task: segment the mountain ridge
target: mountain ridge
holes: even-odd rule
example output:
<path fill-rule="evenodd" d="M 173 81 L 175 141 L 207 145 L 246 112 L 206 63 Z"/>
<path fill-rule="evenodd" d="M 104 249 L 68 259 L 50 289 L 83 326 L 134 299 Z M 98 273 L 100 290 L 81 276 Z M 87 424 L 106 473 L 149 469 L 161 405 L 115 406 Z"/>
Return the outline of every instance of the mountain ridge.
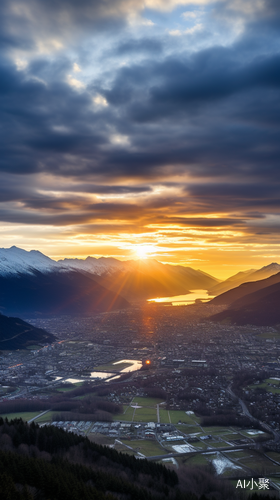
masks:
<path fill-rule="evenodd" d="M 217 296 L 209 302 L 215 305 L 230 305 L 234 303 L 239 300 L 246 298 L 246 296 L 255 292 L 259 290 L 264 289 L 276 283 L 280 283 L 280 271 L 278 273 L 267 278 L 261 280 L 248 282 L 243 283 L 240 285 Z"/>
<path fill-rule="evenodd" d="M 214 286 L 209 292 L 212 295 L 216 295 L 218 296 L 247 282 L 253 282 L 268 278 L 274 275 L 280 271 L 280 265 L 276 263 L 272 263 L 259 269 L 252 269 L 240 272 L 230 277 Z"/>
<path fill-rule="evenodd" d="M 57 339 L 54 335 L 40 328 L 35 327 L 19 318 L 13 317 L 8 317 L 0 313 L 0 350 L 7 350 L 24 349 L 30 345 L 36 343 L 44 344 L 53 342 Z"/>
<path fill-rule="evenodd" d="M 12 276 L 0 276 L 0 308 L 1 312 L 7 315 L 14 315 L 22 317 L 29 317 L 50 315 L 87 315 L 98 312 L 103 312 L 130 307 L 129 302 L 119 295 L 108 290 L 91 278 L 77 271 L 73 271 L 61 273 L 56 271 L 45 273 L 36 270 L 32 273 L 19 273 Z"/>
<path fill-rule="evenodd" d="M 81 274 L 107 290 L 122 297 L 128 301 L 135 300 L 145 300 L 151 298 L 187 294 L 192 289 L 209 289 L 219 282 L 219 280 L 202 271 L 178 265 L 175 266 L 158 262 L 154 259 L 119 261 L 114 258 L 102 257 L 98 259 L 89 256 L 85 259 L 64 259 L 57 262 L 37 251 L 32 250 L 28 252 L 13 246 L 11 249 L 0 249 L 0 277 L 12 279 L 16 276 L 22 281 L 26 276 L 33 277 L 39 272 L 46 276 L 50 276 L 55 273 L 60 276 L 60 281 L 65 281 L 67 274 L 75 272 Z M 0 307 L 4 305 L 0 303 Z"/>

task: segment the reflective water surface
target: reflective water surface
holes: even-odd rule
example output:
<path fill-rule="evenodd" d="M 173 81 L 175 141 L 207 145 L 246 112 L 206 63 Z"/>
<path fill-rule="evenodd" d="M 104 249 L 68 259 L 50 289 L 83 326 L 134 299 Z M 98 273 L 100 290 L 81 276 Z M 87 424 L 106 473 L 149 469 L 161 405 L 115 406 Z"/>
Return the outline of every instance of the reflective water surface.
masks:
<path fill-rule="evenodd" d="M 105 372 L 93 371 L 92 373 L 91 371 L 90 378 L 94 378 L 105 379 L 109 377 L 114 375 L 114 373 Z"/>
<path fill-rule="evenodd" d="M 121 370 L 121 373 L 124 373 L 137 370 L 141 368 L 142 366 L 142 362 L 138 360 L 134 360 L 124 359 L 114 363 L 112 364 L 117 367 L 116 365 L 123 363 L 130 363 L 130 366 L 127 367 Z"/>
<path fill-rule="evenodd" d="M 165 297 L 149 299 L 148 302 L 165 303 L 170 303 L 175 306 L 180 305 L 189 305 L 193 304 L 197 301 L 207 302 L 213 298 L 213 296 L 209 295 L 208 294 L 207 290 L 201 289 L 197 289 L 195 290 L 191 290 L 189 294 L 175 296 L 169 297 Z"/>

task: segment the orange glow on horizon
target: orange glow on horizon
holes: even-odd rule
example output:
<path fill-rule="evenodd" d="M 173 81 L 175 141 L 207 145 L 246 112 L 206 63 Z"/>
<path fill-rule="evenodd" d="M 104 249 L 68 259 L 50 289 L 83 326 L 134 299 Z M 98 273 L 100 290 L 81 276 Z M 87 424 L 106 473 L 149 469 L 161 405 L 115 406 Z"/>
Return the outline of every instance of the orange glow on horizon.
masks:
<path fill-rule="evenodd" d="M 102 221 L 98 220 L 94 223 L 86 225 L 76 224 L 65 226 L 34 225 L 22 226 L 18 225 L 10 226 L 3 224 L 1 229 L 2 243 L 3 247 L 8 248 L 14 245 L 27 251 L 37 250 L 55 260 L 67 258 L 85 259 L 90 256 L 98 259 L 102 257 L 119 259 L 120 261 L 137 260 L 144 266 L 149 265 L 149 260 L 154 259 L 164 264 L 190 267 L 207 273 L 219 279 L 224 280 L 240 272 L 250 269 L 258 269 L 273 262 L 279 262 L 279 247 L 278 234 L 258 237 L 250 225 L 249 229 L 243 222 L 235 224 L 235 218 L 230 218 L 230 214 L 216 213 L 208 214 L 200 214 L 188 216 L 163 215 L 160 211 L 154 211 L 150 219 L 144 214 L 142 220 L 142 213 L 139 206 L 139 211 L 130 218 L 130 213 L 127 209 L 127 220 L 115 219 Z M 224 225 L 214 222 L 220 218 L 224 220 Z"/>

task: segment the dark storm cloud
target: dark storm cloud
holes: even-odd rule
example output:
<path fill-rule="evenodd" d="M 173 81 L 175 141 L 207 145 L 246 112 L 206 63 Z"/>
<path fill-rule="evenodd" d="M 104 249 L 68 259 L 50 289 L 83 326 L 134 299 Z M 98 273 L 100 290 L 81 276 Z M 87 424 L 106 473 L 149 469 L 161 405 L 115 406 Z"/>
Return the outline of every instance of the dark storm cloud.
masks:
<path fill-rule="evenodd" d="M 203 227 L 207 228 L 220 227 L 228 227 L 244 225 L 247 220 L 235 218 L 202 218 L 195 217 L 191 218 L 185 217 L 167 217 L 165 221 L 167 223 L 178 224 L 183 226 L 192 227 Z"/>
<path fill-rule="evenodd" d="M 212 168 L 211 175 L 217 175 L 224 170 L 223 162 L 227 161 L 234 169 L 240 170 L 241 158 L 257 172 L 257 165 L 264 161 L 270 162 L 269 168 L 279 161 L 278 131 L 265 127 L 270 115 L 278 126 L 277 102 L 276 98 L 271 99 L 272 94 L 280 85 L 279 67 L 280 59 L 278 55 L 269 55 L 266 59 L 256 60 L 245 66 L 233 61 L 232 50 L 214 48 L 199 54 L 186 62 L 174 57 L 157 64 L 136 65 L 120 70 L 110 92 L 99 89 L 112 106 L 96 113 L 92 109 L 91 96 L 85 91 L 78 92 L 65 83 L 57 81 L 46 84 L 16 70 L 7 64 L 3 64 L 0 90 L 2 97 L 0 104 L 4 121 L 2 130 L 5 140 L 2 147 L 1 170 L 24 172 L 39 171 L 53 171 L 76 176 L 96 172 L 115 177 L 129 176 L 158 177 L 164 168 L 164 175 L 187 168 L 199 175 L 200 168 L 205 175 L 205 169 Z M 122 133 L 129 135 L 134 148 L 109 144 L 109 123 Z M 38 69 L 39 78 L 49 71 L 47 62 L 37 61 L 32 68 Z M 64 157 L 69 153 L 75 157 L 76 168 Z M 158 124 L 155 128 L 149 130 L 149 123 Z M 247 124 L 251 113 L 254 124 Z M 63 62 L 66 74 L 68 68 L 67 61 Z M 156 78 L 161 82 L 154 86 Z M 262 126 L 256 127 L 257 119 Z M 264 145 L 263 151 L 259 147 L 260 143 Z M 177 119 L 181 128 L 177 129 Z M 231 118 L 238 114 L 233 122 Z"/>
<path fill-rule="evenodd" d="M 189 57 L 182 58 L 170 57 L 159 63 L 152 62 L 121 69 L 111 89 L 105 92 L 106 99 L 114 106 L 126 105 L 129 116 L 133 119 L 140 122 L 146 122 L 158 120 L 176 115 L 188 115 L 198 111 L 202 106 L 220 102 L 231 96 L 258 89 L 280 88 L 280 54 L 272 54 L 262 58 L 255 57 L 250 63 L 245 64 L 238 60 L 237 54 L 230 49 L 214 47 Z M 145 83 L 149 82 L 148 93 Z"/>
<path fill-rule="evenodd" d="M 185 188 L 187 192 L 190 192 L 195 196 L 199 195 L 204 196 L 212 193 L 214 197 L 218 195 L 230 198 L 252 200 L 256 199 L 259 200 L 269 198 L 280 198 L 280 184 L 275 183 L 267 184 L 263 183 L 261 184 L 257 184 L 251 183 L 245 184 L 239 183 L 241 184 L 233 183 L 228 184 L 222 183 L 216 184 L 197 184 L 191 185 Z"/>
<path fill-rule="evenodd" d="M 86 193 L 103 194 L 137 194 L 148 193 L 152 192 L 152 188 L 149 186 L 127 186 L 117 185 L 113 186 L 103 185 L 91 185 L 85 184 L 83 185 L 79 185 L 73 189 L 81 191 Z"/>
<path fill-rule="evenodd" d="M 250 218 L 255 217 L 251 210 L 271 210 L 276 213 L 280 213 L 280 183 L 275 183 L 272 179 L 270 184 L 264 182 L 257 184 L 243 184 L 225 183 L 195 184 L 187 187 L 186 190 L 189 196 L 196 200 L 196 203 L 201 202 L 209 208 L 215 199 L 215 209 L 221 210 L 224 207 L 231 211 L 235 209 L 247 213 Z"/>
<path fill-rule="evenodd" d="M 54 169 L 57 173 L 63 166 L 60 155 L 73 152 L 77 155 L 86 155 L 93 154 L 98 146 L 106 142 L 98 126 L 94 127 L 94 114 L 90 110 L 92 106 L 90 96 L 85 93 L 78 93 L 65 83 L 61 82 L 55 82 L 48 84 L 31 76 L 17 71 L 5 61 L 1 65 L 0 69 L 2 77 L 0 81 L 0 110 L 2 118 L 1 129 L 2 137 L 0 167 L 2 171 L 25 173 Z"/>
<path fill-rule="evenodd" d="M 23 49 L 28 49 L 35 48 L 37 38 L 44 42 L 55 37 L 60 40 L 67 40 L 69 44 L 74 41 L 77 37 L 84 36 L 85 32 L 89 33 L 93 28 L 96 32 L 111 29 L 109 30 L 119 29 L 124 25 L 124 21 L 123 17 L 129 7 L 130 2 L 121 0 L 81 0 L 78 2 L 71 0 L 33 0 L 16 1 L 12 0 L 2 0 L 0 7 L 0 25 L 2 36 L 0 40 L 1 45 L 3 49 L 12 48 L 17 46 Z"/>
<path fill-rule="evenodd" d="M 119 221 L 121 219 L 133 222 L 139 217 L 139 207 L 133 204 L 109 203 L 85 204 L 85 206 L 74 202 L 70 202 L 50 200 L 46 199 L 44 200 L 26 200 L 26 203 L 20 209 L 11 207 L 5 208 L 0 208 L 0 221 L 16 223 L 22 223 L 36 225 L 49 225 L 58 226 L 78 224 L 85 224 L 103 219 L 107 219 Z M 26 208 L 31 209 L 33 210 L 26 210 Z"/>
<path fill-rule="evenodd" d="M 50 224 L 87 224 L 94 218 L 133 220 L 141 216 L 154 221 L 161 211 L 169 211 L 172 222 L 192 226 L 219 227 L 246 223 L 246 214 L 262 211 L 278 211 L 280 206 L 279 132 L 280 110 L 279 92 L 280 82 L 280 57 L 275 32 L 272 38 L 270 27 L 280 20 L 280 3 L 270 0 L 265 18 L 257 14 L 248 20 L 243 35 L 231 46 L 214 46 L 191 54 L 182 46 L 178 52 L 165 56 L 162 39 L 120 37 L 113 50 L 103 52 L 111 57 L 145 54 L 145 60 L 140 63 L 130 62 L 124 67 L 114 66 L 104 69 L 105 78 L 100 77 L 77 89 L 66 82 L 70 74 L 79 80 L 79 74 L 73 74 L 70 54 L 34 57 L 24 71 L 18 71 L 7 57 L 0 60 L 0 104 L 1 126 L 0 167 L 3 177 L 0 193 L 2 202 L 21 201 L 24 210 L 4 208 L 0 214 L 2 221 Z M 129 9 L 130 2 L 72 1 L 49 2 L 26 0 L 24 4 L 31 17 L 12 14 L 6 2 L 2 12 L 7 24 L 2 39 L 4 48 L 20 46 L 25 50 L 33 49 L 35 37 L 41 30 L 43 42 L 55 34 L 63 36 L 73 30 L 82 31 L 103 22 L 109 26 L 113 19 L 120 19 Z M 38 187 L 30 181 L 30 174 L 49 174 L 65 177 L 65 185 L 56 187 L 62 192 L 59 198 L 37 193 Z M 148 195 L 144 203 L 89 203 L 86 193 L 110 195 Z M 180 180 L 172 185 L 178 191 L 177 195 L 147 198 L 154 188 L 146 183 L 161 183 L 177 175 Z M 227 209 L 240 215 L 226 219 L 190 219 L 174 215 Z M 107 99 L 108 106 L 94 106 L 94 98 L 97 93 Z M 20 174 L 18 181 L 11 182 L 5 174 Z M 181 196 L 186 174 L 192 179 Z M 74 180 L 78 183 L 69 186 L 69 191 L 77 193 L 77 197 L 63 193 Z M 217 4 L 220 14 L 229 12 L 224 4 Z M 21 20 L 22 25 L 15 37 L 12 30 Z M 85 199 L 80 198 L 77 192 L 85 192 Z M 114 142 L 115 135 L 120 136 L 120 143 Z"/>
<path fill-rule="evenodd" d="M 144 38 L 140 39 L 129 39 L 124 41 L 119 44 L 113 52 L 114 55 L 120 55 L 146 53 L 150 55 L 153 54 L 157 54 L 162 52 L 163 48 L 162 44 L 159 40 L 150 38 Z"/>

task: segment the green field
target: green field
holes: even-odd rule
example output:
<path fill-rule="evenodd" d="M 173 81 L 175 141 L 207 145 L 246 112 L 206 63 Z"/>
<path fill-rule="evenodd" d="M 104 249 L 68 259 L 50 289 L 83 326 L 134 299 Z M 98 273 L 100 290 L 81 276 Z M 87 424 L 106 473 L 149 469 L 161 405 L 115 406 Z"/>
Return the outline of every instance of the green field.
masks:
<path fill-rule="evenodd" d="M 269 451 L 265 453 L 267 454 L 266 455 L 273 459 L 274 460 L 280 463 L 280 453 Z"/>
<path fill-rule="evenodd" d="M 192 425 L 180 424 L 176 425 L 175 424 L 176 429 L 187 435 L 192 434 L 199 432 L 201 431 L 200 427 Z"/>
<path fill-rule="evenodd" d="M 134 408 L 130 406 L 124 406 L 124 412 L 120 414 L 114 415 L 113 418 L 115 421 L 140 422 L 157 422 L 157 415 L 155 405 L 154 407 L 148 406 L 144 406 L 143 407 L 141 403 L 141 408 Z"/>
<path fill-rule="evenodd" d="M 278 332 L 265 332 L 257 335 L 257 337 L 263 338 L 266 339 L 279 339 L 280 334 L 279 330 Z"/>
<path fill-rule="evenodd" d="M 67 383 L 67 386 L 62 385 L 57 387 L 56 390 L 59 392 L 68 392 L 73 390 L 78 387 L 81 387 L 83 384 L 83 382 L 79 382 L 73 383 L 70 382 L 69 384 L 71 384 L 69 387 Z"/>
<path fill-rule="evenodd" d="M 156 407 L 157 404 L 163 403 L 163 400 L 158 398 L 140 397 L 137 396 L 132 399 L 133 404 L 138 403 L 138 405 L 148 407 Z"/>
<path fill-rule="evenodd" d="M 171 423 L 170 422 L 169 416 L 169 412 L 167 410 L 161 409 L 159 410 L 160 422 L 160 423 L 167 424 Z"/>
<path fill-rule="evenodd" d="M 203 431 L 207 434 L 216 435 L 221 435 L 219 436 L 225 435 L 229 432 L 229 428 L 225 427 L 214 426 L 212 427 L 203 427 Z"/>
<path fill-rule="evenodd" d="M 179 426 L 177 428 L 183 430 L 183 426 L 184 427 L 184 431 L 182 432 L 189 433 L 195 432 L 196 427 L 191 427 L 191 426 L 196 426 L 197 422 L 201 421 L 200 420 L 199 418 L 194 415 L 189 416 L 184 412 L 186 411 L 174 410 L 169 410 L 161 409 L 160 407 L 160 422 L 163 423 L 171 423 L 173 424 Z M 190 429 L 189 431 L 186 426 L 186 425 L 190 426 Z M 182 422 L 178 425 L 178 422 Z"/>
<path fill-rule="evenodd" d="M 186 458 L 185 460 L 185 457 L 183 461 L 186 465 L 190 465 L 194 466 L 199 465 L 204 466 L 209 465 L 209 463 L 207 459 L 204 455 L 198 454 Z"/>
<path fill-rule="evenodd" d="M 252 384 L 247 387 L 252 390 L 260 389 L 264 389 L 268 392 L 275 394 L 280 394 L 280 381 L 271 379 L 266 379 L 260 384 Z M 269 384 L 272 384 L 277 387 L 273 387 Z"/>
<path fill-rule="evenodd" d="M 149 408 L 143 407 L 143 408 L 135 410 L 134 418 L 134 422 L 157 422 L 157 417 L 156 410 Z"/>
<path fill-rule="evenodd" d="M 41 413 L 41 411 L 37 411 L 35 412 L 24 412 L 14 413 L 0 414 L 0 415 L 3 419 L 6 418 L 9 420 L 10 420 L 18 418 L 22 418 L 22 420 L 27 421 L 31 420 L 33 418 Z M 37 423 L 37 420 L 36 421 Z"/>
<path fill-rule="evenodd" d="M 50 411 L 49 411 L 37 419 L 36 419 L 35 423 L 38 423 L 51 422 L 52 420 L 53 415 L 56 415 L 58 413 L 62 413 L 64 412 Z"/>
<path fill-rule="evenodd" d="M 194 415 L 187 415 L 185 411 L 175 410 L 170 410 L 169 412 L 172 424 L 176 424 L 180 421 L 182 422 L 180 423 L 192 424 L 192 425 L 196 424 L 196 422 L 200 420 L 199 418 Z"/>
<path fill-rule="evenodd" d="M 201 441 L 196 441 L 198 442 L 192 442 L 190 443 L 192 446 L 198 450 L 203 450 L 208 448 L 208 446 L 205 442 Z"/>
<path fill-rule="evenodd" d="M 124 411 L 122 414 L 118 414 L 113 416 L 113 420 L 118 421 L 125 421 L 132 422 L 133 420 L 134 410 L 135 409 L 129 406 L 125 406 L 127 407 L 124 407 Z"/>
<path fill-rule="evenodd" d="M 261 455 L 253 450 L 250 450 L 250 456 L 244 458 L 240 458 L 238 462 L 241 466 L 243 465 L 250 468 L 263 474 L 266 473 L 266 474 L 273 473 L 277 472 L 278 474 L 280 471 L 280 466 L 279 466 L 275 464 L 267 458 Z"/>
<path fill-rule="evenodd" d="M 122 440 L 124 444 L 126 444 L 134 449 L 138 451 L 146 456 L 152 456 L 166 454 L 166 452 L 156 441 L 150 440 Z"/>
<path fill-rule="evenodd" d="M 209 446 L 210 446 L 214 448 L 219 448 L 228 447 L 227 443 L 226 443 L 223 441 L 211 441 L 210 439 Z"/>
<path fill-rule="evenodd" d="M 226 433 L 221 437 L 226 441 L 230 441 L 238 439 L 242 439 L 243 436 L 241 434 L 237 433 L 232 433 L 228 434 Z"/>

